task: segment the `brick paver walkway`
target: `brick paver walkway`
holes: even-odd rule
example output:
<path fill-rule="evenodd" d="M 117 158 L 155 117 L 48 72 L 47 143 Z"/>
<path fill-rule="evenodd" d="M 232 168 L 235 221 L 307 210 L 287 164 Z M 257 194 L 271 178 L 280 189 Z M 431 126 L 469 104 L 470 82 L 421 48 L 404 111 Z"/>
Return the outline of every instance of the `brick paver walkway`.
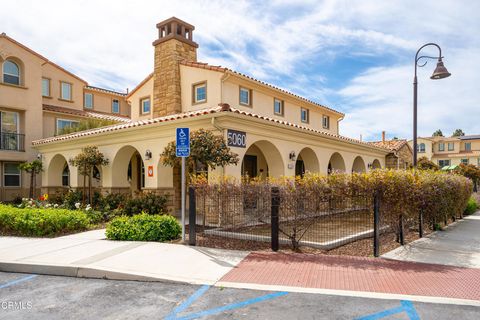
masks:
<path fill-rule="evenodd" d="M 267 285 L 275 285 L 314 288 L 400 294 L 454 298 L 474 300 L 480 300 L 480 269 L 475 269 L 420 263 L 389 260 L 378 258 L 371 258 L 336 256 L 324 256 L 320 255 L 256 252 L 248 255 L 239 265 L 224 276 L 220 281 L 226 282 L 249 283 Z"/>

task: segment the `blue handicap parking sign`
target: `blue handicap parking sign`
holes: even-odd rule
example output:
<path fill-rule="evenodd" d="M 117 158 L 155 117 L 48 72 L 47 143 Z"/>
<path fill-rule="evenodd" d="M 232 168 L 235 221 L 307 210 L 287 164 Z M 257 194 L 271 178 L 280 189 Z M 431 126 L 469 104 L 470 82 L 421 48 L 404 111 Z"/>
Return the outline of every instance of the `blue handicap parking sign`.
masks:
<path fill-rule="evenodd" d="M 176 128 L 176 156 L 179 157 L 188 157 L 190 154 L 190 139 L 189 128 Z"/>

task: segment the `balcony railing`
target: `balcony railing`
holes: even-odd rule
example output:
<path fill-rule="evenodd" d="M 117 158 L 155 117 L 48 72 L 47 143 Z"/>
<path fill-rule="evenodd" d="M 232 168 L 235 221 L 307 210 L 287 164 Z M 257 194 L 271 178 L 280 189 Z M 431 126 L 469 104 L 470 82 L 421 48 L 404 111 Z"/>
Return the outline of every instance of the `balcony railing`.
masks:
<path fill-rule="evenodd" d="M 4 132 L 0 133 L 0 150 L 19 151 L 25 151 L 25 135 L 23 134 L 11 133 Z"/>

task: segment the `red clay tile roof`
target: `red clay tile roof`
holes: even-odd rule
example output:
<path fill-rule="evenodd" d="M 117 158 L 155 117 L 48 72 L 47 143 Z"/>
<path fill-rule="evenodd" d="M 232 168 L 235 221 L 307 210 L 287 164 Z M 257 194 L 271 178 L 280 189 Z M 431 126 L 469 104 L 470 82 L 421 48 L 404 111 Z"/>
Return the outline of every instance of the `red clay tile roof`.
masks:
<path fill-rule="evenodd" d="M 382 147 L 376 146 L 369 143 L 335 134 L 310 128 L 285 121 L 259 115 L 249 112 L 230 107 L 228 104 L 223 104 L 216 107 L 183 113 L 145 120 L 133 121 L 125 123 L 99 128 L 67 134 L 34 141 L 32 142 L 33 146 L 47 144 L 52 142 L 69 140 L 109 132 L 113 132 L 136 127 L 152 125 L 187 118 L 191 118 L 203 115 L 226 112 L 237 114 L 247 117 L 251 117 L 274 123 L 307 131 L 312 132 L 325 137 L 332 138 L 336 140 L 348 142 L 382 151 L 389 151 Z"/>
<path fill-rule="evenodd" d="M 82 110 L 74 109 L 58 106 L 43 104 L 43 111 L 45 111 L 65 114 L 75 116 L 108 120 L 116 121 L 121 122 L 130 122 L 131 120 L 129 117 L 121 115 L 117 115 L 96 111 Z"/>
<path fill-rule="evenodd" d="M 293 93 L 277 87 L 263 81 L 254 78 L 247 75 L 225 67 L 220 66 L 216 66 L 210 65 L 206 63 L 187 61 L 180 61 L 181 64 L 186 66 L 205 69 L 215 71 L 222 72 L 226 72 L 234 75 L 239 76 L 250 81 L 253 81 L 270 88 L 276 90 L 293 97 L 313 105 L 321 107 L 329 110 L 342 116 L 342 117 L 346 115 L 343 113 L 323 105 L 303 97 Z"/>
<path fill-rule="evenodd" d="M 406 139 L 392 139 L 394 140 L 377 141 L 371 142 L 367 142 L 370 144 L 387 149 L 391 150 L 392 151 L 397 151 L 401 148 L 406 144 L 408 145 L 408 143 Z"/>

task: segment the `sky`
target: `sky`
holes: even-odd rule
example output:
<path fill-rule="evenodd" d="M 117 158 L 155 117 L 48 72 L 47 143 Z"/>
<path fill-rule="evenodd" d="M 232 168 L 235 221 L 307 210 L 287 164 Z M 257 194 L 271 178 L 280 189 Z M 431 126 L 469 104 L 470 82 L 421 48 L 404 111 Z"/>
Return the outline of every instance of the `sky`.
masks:
<path fill-rule="evenodd" d="M 467 134 L 480 134 L 480 65 L 475 59 L 480 56 L 480 1 L 460 0 L 453 1 L 443 0 L 426 1 L 390 0 L 315 1 L 311 0 L 231 1 L 95 0 L 58 1 L 48 0 L 36 1 L 17 0 L 3 2 L 0 12 L 0 30 L 84 79 L 91 85 L 122 91 L 133 88 L 153 70 L 153 42 L 158 36 L 155 24 L 173 15 L 194 25 L 194 39 L 199 45 L 197 60 L 231 68 L 313 100 L 345 113 L 345 118 L 340 124 L 340 134 L 359 139 L 361 134 L 364 140 L 379 140 L 383 130 L 387 131 L 387 138 L 412 138 L 412 115 L 414 59 L 416 51 L 425 43 L 434 42 L 441 46 L 445 65 L 453 76 L 440 80 L 429 80 L 437 62 L 431 59 L 426 66 L 418 69 L 418 131 L 420 136 L 429 136 L 438 128 L 447 136 L 459 127 Z M 438 50 L 434 46 L 422 49 L 422 55 L 438 56 Z"/>

